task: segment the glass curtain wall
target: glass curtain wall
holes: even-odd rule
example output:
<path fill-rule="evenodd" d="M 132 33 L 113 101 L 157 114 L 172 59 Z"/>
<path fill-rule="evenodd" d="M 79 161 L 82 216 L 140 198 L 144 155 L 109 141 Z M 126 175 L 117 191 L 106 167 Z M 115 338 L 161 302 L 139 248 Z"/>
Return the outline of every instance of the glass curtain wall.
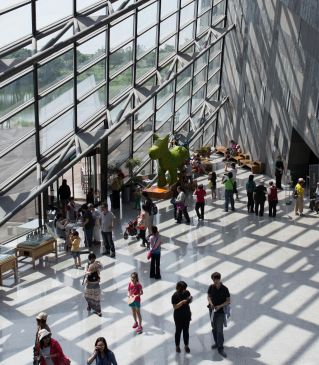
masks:
<path fill-rule="evenodd" d="M 208 142 L 214 134 L 213 122 L 208 120 L 209 128 L 204 126 L 207 100 L 218 100 L 219 94 L 223 42 L 225 34 L 220 33 L 226 26 L 226 1 L 200 0 L 143 0 L 135 1 L 53 0 L 5 1 L 0 3 L 0 168 L 2 172 L 0 179 L 0 190 L 3 196 L 25 177 L 38 171 L 37 184 L 41 184 L 49 161 L 56 159 L 74 135 L 92 130 L 99 125 L 118 127 L 108 137 L 108 157 L 111 163 L 121 165 L 131 156 L 142 160 L 148 173 L 153 171 L 147 152 L 152 143 L 153 133 L 163 136 L 187 128 L 197 133 L 196 140 L 200 140 L 199 133 Z M 201 122 L 195 123 L 191 120 L 199 114 Z M 31 191 L 35 186 L 25 184 L 25 190 Z M 220 32 L 214 33 L 215 26 Z"/>

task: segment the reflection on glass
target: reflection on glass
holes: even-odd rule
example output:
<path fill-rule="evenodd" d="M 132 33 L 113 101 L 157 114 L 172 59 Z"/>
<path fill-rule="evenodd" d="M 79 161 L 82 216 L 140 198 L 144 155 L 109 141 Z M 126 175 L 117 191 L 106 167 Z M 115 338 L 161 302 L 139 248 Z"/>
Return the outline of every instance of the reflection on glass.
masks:
<path fill-rule="evenodd" d="M 194 77 L 193 84 L 193 89 L 194 91 L 200 86 L 204 83 L 206 82 L 206 73 L 207 69 L 206 67 L 201 71 Z"/>
<path fill-rule="evenodd" d="M 133 149 L 135 149 L 145 138 L 150 137 L 153 133 L 153 117 L 149 117 L 140 125 L 136 128 L 134 128 L 133 143 Z M 134 123 L 137 123 L 136 119 Z"/>
<path fill-rule="evenodd" d="M 153 27 L 153 28 L 137 38 L 137 58 L 139 58 L 143 55 L 149 50 L 155 47 L 156 41 L 156 27 Z"/>
<path fill-rule="evenodd" d="M 0 146 L 0 150 L 5 150 L 8 146 L 12 145 L 25 135 L 31 131 L 35 129 L 35 125 L 34 106 L 32 105 L 10 118 L 0 124 L 0 133 L 1 139 Z"/>
<path fill-rule="evenodd" d="M 212 5 L 212 0 L 198 0 L 198 14 L 200 15 L 206 10 L 210 9 Z"/>
<path fill-rule="evenodd" d="M 181 88 L 186 82 L 190 80 L 191 76 L 191 68 L 189 65 L 177 78 L 177 89 Z"/>
<path fill-rule="evenodd" d="M 119 23 L 112 26 L 110 30 L 110 46 L 111 50 L 128 40 L 133 36 L 133 16 L 131 16 L 124 20 L 123 20 Z"/>
<path fill-rule="evenodd" d="M 180 27 L 181 27 L 187 23 L 194 18 L 194 2 L 193 2 L 181 10 L 180 19 Z"/>
<path fill-rule="evenodd" d="M 205 53 L 199 58 L 195 61 L 194 67 L 194 71 L 195 73 L 200 70 L 203 66 L 207 64 L 208 52 Z"/>
<path fill-rule="evenodd" d="M 60 117 L 40 131 L 40 152 L 43 153 L 51 147 L 62 140 L 66 136 L 73 131 L 74 112 L 73 109 L 68 112 Z"/>
<path fill-rule="evenodd" d="M 161 137 L 165 137 L 165 136 L 170 134 L 172 132 L 173 118 L 169 118 L 165 123 L 156 130 L 156 134 Z M 159 125 L 159 123 L 156 124 Z"/>
<path fill-rule="evenodd" d="M 117 103 L 115 107 L 113 107 L 110 111 L 111 119 L 111 123 L 113 124 L 119 121 L 118 117 L 120 116 L 121 120 L 132 108 L 132 104 L 131 102 L 127 103 L 127 97 L 125 97 L 121 102 Z M 122 111 L 126 104 L 128 104 L 124 112 L 121 116 L 119 115 L 121 111 Z"/>
<path fill-rule="evenodd" d="M 109 91 L 110 99 L 112 99 L 123 92 L 124 91 L 132 86 L 132 67 L 129 67 L 129 68 L 116 77 L 112 80 L 110 82 L 109 87 Z"/>
<path fill-rule="evenodd" d="M 119 70 L 130 62 L 132 62 L 133 54 L 133 43 L 131 42 L 120 49 L 114 53 L 110 55 L 109 61 L 110 75 L 112 76 Z"/>
<path fill-rule="evenodd" d="M 210 76 L 218 70 L 221 66 L 221 56 L 220 54 L 216 57 L 211 61 L 210 60 L 209 67 L 209 76 Z"/>
<path fill-rule="evenodd" d="M 220 74 L 220 72 L 218 72 L 208 80 L 207 89 L 207 94 L 209 94 L 219 88 Z"/>
<path fill-rule="evenodd" d="M 154 68 L 155 68 L 156 64 L 156 51 L 154 50 L 152 51 L 141 59 L 136 63 L 136 78 L 138 79 L 144 76 Z"/>
<path fill-rule="evenodd" d="M 192 116 L 192 121 L 196 131 L 198 129 L 201 127 L 205 120 L 202 112 L 202 108 L 201 108 L 193 115 Z"/>
<path fill-rule="evenodd" d="M 108 164 L 111 165 L 120 165 L 128 159 L 129 159 L 130 155 L 130 144 L 131 146 L 130 138 L 125 139 L 122 143 L 121 141 L 121 137 L 119 133 L 117 133 L 113 136 L 112 134 L 112 137 L 108 137 L 109 142 L 108 144 L 108 148 L 109 152 L 112 151 L 108 156 Z M 111 145 L 112 145 L 112 149 L 111 150 L 110 144 L 110 140 L 112 140 Z M 128 122 L 129 124 L 129 119 Z"/>
<path fill-rule="evenodd" d="M 214 136 L 215 128 L 215 121 L 209 125 L 209 126 L 205 128 L 203 135 L 204 144 L 207 145 L 212 143 L 212 140 Z"/>
<path fill-rule="evenodd" d="M 159 62 L 161 62 L 165 60 L 171 56 L 176 53 L 176 36 L 173 36 L 161 45 L 160 44 L 159 51 Z"/>
<path fill-rule="evenodd" d="M 148 152 L 150 148 L 152 145 L 152 137 L 151 137 L 143 143 L 133 154 L 133 157 L 142 161 L 144 161 L 149 158 Z"/>
<path fill-rule="evenodd" d="M 174 80 L 173 80 L 166 86 L 157 94 L 157 107 L 159 107 L 162 103 L 168 99 L 168 97 L 172 95 L 174 88 Z"/>
<path fill-rule="evenodd" d="M 177 92 L 176 97 L 176 109 L 178 109 L 189 97 L 190 99 L 191 89 L 191 82 L 188 82 L 184 87 Z"/>
<path fill-rule="evenodd" d="M 198 17 L 197 24 L 197 35 L 199 35 L 205 31 L 206 30 L 207 30 L 210 25 L 210 21 L 211 15 L 210 11 L 206 13 L 199 18 Z"/>
<path fill-rule="evenodd" d="M 156 121 L 157 125 L 165 121 L 172 115 L 173 111 L 173 98 L 172 98 L 162 106 L 156 113 Z"/>
<path fill-rule="evenodd" d="M 176 72 L 176 66 L 175 64 L 171 70 L 172 65 L 172 61 L 165 66 L 161 68 L 160 69 L 160 73 L 163 79 L 165 80 L 169 77 L 168 76 L 172 77 Z"/>
<path fill-rule="evenodd" d="M 173 15 L 164 21 L 160 23 L 160 40 L 161 42 L 168 36 L 176 32 L 177 18 L 176 14 Z"/>
<path fill-rule="evenodd" d="M 13 11 L 7 13 L 0 16 L 0 48 L 1 48 L 17 40 L 26 36 L 30 35 L 32 31 L 31 22 L 31 5 L 26 5 Z M 2 0 L 1 1 L 1 6 L 2 4 Z"/>
<path fill-rule="evenodd" d="M 80 74 L 77 78 L 77 94 L 78 98 L 79 98 L 94 88 L 101 82 L 105 80 L 105 60 L 102 60 L 96 64 Z"/>
<path fill-rule="evenodd" d="M 39 68 L 38 73 L 38 81 L 39 91 L 41 92 L 57 83 L 66 77 L 73 73 L 73 51 L 71 50 L 67 52 L 47 63 Z"/>
<path fill-rule="evenodd" d="M 44 97 L 39 101 L 39 119 L 41 124 L 48 120 L 62 110 L 73 103 L 74 96 L 73 93 L 73 79 L 52 92 Z"/>
<path fill-rule="evenodd" d="M 100 56 L 105 53 L 105 50 L 106 36 L 105 32 L 102 32 L 102 33 L 96 36 L 82 44 L 77 47 L 77 69 L 81 68 Z"/>
<path fill-rule="evenodd" d="M 192 114 L 200 104 L 204 101 L 205 95 L 205 87 L 203 87 L 197 91 L 193 96 L 192 101 Z"/>
<path fill-rule="evenodd" d="M 224 15 L 225 13 L 225 1 L 223 1 L 213 7 L 212 14 L 212 23 L 216 22 L 218 18 Z"/>
<path fill-rule="evenodd" d="M 134 123 L 135 127 L 139 123 L 143 121 L 149 116 L 153 113 L 154 104 L 154 100 L 153 98 L 149 101 L 136 112 L 134 118 L 135 119 Z"/>
<path fill-rule="evenodd" d="M 189 117 L 189 109 L 190 103 L 188 100 L 175 114 L 175 121 L 174 130 L 176 130 L 185 120 L 185 119 Z"/>
<path fill-rule="evenodd" d="M 191 141 L 190 146 L 190 147 L 192 150 L 196 150 L 200 148 L 202 145 L 202 137 L 200 134 L 199 137 L 198 136 L 195 140 Z"/>
<path fill-rule="evenodd" d="M 180 30 L 179 47 L 179 51 L 192 41 L 194 37 L 193 34 L 194 27 L 194 23 L 191 23 L 190 25 L 185 28 L 181 31 Z"/>
<path fill-rule="evenodd" d="M 161 3 L 161 19 L 162 19 L 167 15 L 177 10 L 177 5 L 178 1 L 176 0 L 162 0 Z"/>
<path fill-rule="evenodd" d="M 36 9 L 37 29 L 44 27 L 66 17 L 72 15 L 73 11 L 73 0 L 36 0 Z"/>
<path fill-rule="evenodd" d="M 156 75 L 149 77 L 145 82 L 141 83 L 138 83 L 142 86 L 141 87 L 148 89 L 146 90 L 151 90 L 156 84 Z"/>
<path fill-rule="evenodd" d="M 126 140 L 128 150 L 129 152 L 129 148 L 128 146 L 130 142 L 127 138 L 130 135 L 131 131 L 131 119 L 127 118 L 123 124 L 116 129 L 108 138 L 108 151 L 112 151 L 124 141 Z"/>
<path fill-rule="evenodd" d="M 96 113 L 98 111 L 106 105 L 106 87 L 104 86 L 88 97 L 80 103 L 78 105 L 78 125 L 80 126 Z"/>
<path fill-rule="evenodd" d="M 24 76 L 12 82 L 6 86 L 0 89 L 0 118 L 6 114 L 24 103 L 29 100 L 33 97 L 33 80 L 32 73 L 29 73 Z"/>
<path fill-rule="evenodd" d="M 4 156 L 0 158 L 0 168 L 1 172 L 0 177 L 0 183 L 1 183 L 8 179 L 13 175 L 18 173 L 18 171 L 26 166 L 30 162 L 35 160 L 35 139 L 34 134 L 33 136 L 22 142 L 15 148 L 13 152 L 11 152 Z M 7 131 L 1 131 L 1 136 Z M 23 158 L 20 157 L 23 156 Z"/>
<path fill-rule="evenodd" d="M 221 40 L 218 42 L 211 48 L 210 53 L 210 60 L 212 60 L 220 51 L 221 53 L 222 47 L 222 40 Z"/>
<path fill-rule="evenodd" d="M 157 17 L 157 3 L 159 2 L 156 2 L 151 5 L 139 11 L 138 14 L 137 30 L 139 35 L 144 29 L 145 29 L 156 23 Z"/>
<path fill-rule="evenodd" d="M 98 0 L 77 0 L 76 3 L 77 7 L 77 11 L 79 11 L 98 2 Z"/>

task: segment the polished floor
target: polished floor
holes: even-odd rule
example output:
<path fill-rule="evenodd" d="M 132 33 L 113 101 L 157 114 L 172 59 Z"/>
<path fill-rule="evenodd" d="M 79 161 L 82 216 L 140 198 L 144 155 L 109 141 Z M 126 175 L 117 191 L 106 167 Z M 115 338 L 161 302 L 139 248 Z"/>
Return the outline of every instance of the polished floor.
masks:
<path fill-rule="evenodd" d="M 166 364 L 203 365 L 215 363 L 253 365 L 261 364 L 274 365 L 317 365 L 319 356 L 319 265 L 318 260 L 319 216 L 306 210 L 305 216 L 300 217 L 292 215 L 293 205 L 285 205 L 285 192 L 280 193 L 279 211 L 277 218 L 269 218 L 267 212 L 264 217 L 257 217 L 246 213 L 246 199 L 243 187 L 248 175 L 247 171 L 239 170 L 240 199 L 236 204 L 236 212 L 223 212 L 223 200 L 212 201 L 209 196 L 207 200 L 205 221 L 201 222 L 196 217 L 194 210 L 190 207 L 191 225 L 175 224 L 169 201 L 158 202 L 159 212 L 156 221 L 164 241 L 161 264 L 162 280 L 158 281 L 149 278 L 149 263 L 144 249 L 134 240 L 124 240 L 122 236 L 124 224 L 137 212 L 127 206 L 115 213 L 118 217 L 115 235 L 117 252 L 116 260 L 103 256 L 98 258 L 104 266 L 101 276 L 103 318 L 87 314 L 81 282 L 83 271 L 73 268 L 73 258 L 61 251 L 57 262 L 51 256 L 40 262 L 35 271 L 28 260 L 19 261 L 19 282 L 16 286 L 11 278 L 4 279 L 4 286 L 0 288 L 0 364 L 5 365 L 28 365 L 32 363 L 32 349 L 36 324 L 34 318 L 39 311 L 46 311 L 49 315 L 48 322 L 55 338 L 59 341 L 74 365 L 84 365 L 94 346 L 95 338 L 105 336 L 120 365 L 161 365 Z M 224 284 L 230 289 L 232 304 L 232 316 L 229 325 L 225 330 L 225 348 L 228 358 L 224 360 L 215 350 L 211 350 L 212 338 L 207 307 L 206 293 L 212 271 L 221 271 Z M 190 330 L 190 354 L 175 354 L 173 313 L 171 299 L 176 282 L 181 279 L 187 282 L 194 299 L 191 305 L 192 319 Z M 132 317 L 126 302 L 127 285 L 131 271 L 138 271 L 144 290 L 142 309 L 144 332 L 138 336 L 132 329 Z M 216 158 L 215 163 L 221 176 L 223 170 L 220 159 Z M 193 207 L 193 197 L 189 196 L 189 206 Z"/>

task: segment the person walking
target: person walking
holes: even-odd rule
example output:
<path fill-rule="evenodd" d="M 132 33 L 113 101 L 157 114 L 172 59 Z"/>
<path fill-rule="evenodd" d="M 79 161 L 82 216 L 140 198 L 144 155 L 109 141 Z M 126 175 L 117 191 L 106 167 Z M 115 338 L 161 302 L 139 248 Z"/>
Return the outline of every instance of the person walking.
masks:
<path fill-rule="evenodd" d="M 225 212 L 228 212 L 229 204 L 230 202 L 231 206 L 231 210 L 233 211 L 235 210 L 233 193 L 233 189 L 234 185 L 233 180 L 233 176 L 232 172 L 229 172 L 223 176 L 222 183 L 224 184 L 225 190 Z"/>
<path fill-rule="evenodd" d="M 150 198 L 148 193 L 144 191 L 142 193 L 143 200 L 142 209 L 147 213 L 145 216 L 145 224 L 148 232 L 147 233 L 148 237 L 152 232 L 153 220 L 154 219 L 153 212 L 153 206 L 154 204 L 152 199 Z M 143 207 L 144 204 L 144 209 Z"/>
<path fill-rule="evenodd" d="M 49 332 L 51 332 L 50 328 L 47 323 L 47 317 L 48 317 L 47 313 L 44 312 L 40 312 L 36 317 L 37 324 L 37 328 L 35 337 L 35 341 L 34 345 L 33 350 L 34 359 L 33 364 L 36 365 L 38 364 L 39 348 L 40 344 L 38 335 L 40 330 L 45 329 Z"/>
<path fill-rule="evenodd" d="M 276 215 L 276 209 L 278 202 L 278 198 L 277 189 L 272 180 L 269 182 L 269 186 L 267 190 L 268 196 L 269 213 L 269 217 L 275 217 Z"/>
<path fill-rule="evenodd" d="M 295 215 L 303 215 L 303 209 L 304 203 L 303 205 L 304 195 L 304 187 L 303 189 L 304 179 L 299 177 L 298 182 L 295 187 L 294 193 L 295 199 L 296 197 L 295 210 Z"/>
<path fill-rule="evenodd" d="M 187 289 L 187 283 L 183 281 L 179 281 L 176 285 L 176 290 L 171 299 L 174 310 L 175 334 L 175 340 L 176 352 L 179 353 L 181 352 L 180 345 L 180 340 L 182 331 L 183 333 L 183 337 L 185 349 L 186 353 L 190 353 L 189 342 L 189 326 L 191 319 L 191 313 L 189 304 L 192 302 L 192 297 L 190 293 Z"/>
<path fill-rule="evenodd" d="M 248 213 L 254 213 L 254 199 L 253 195 L 255 191 L 256 187 L 256 185 L 254 181 L 254 175 L 250 174 L 252 175 L 249 175 L 248 180 L 246 184 L 246 191 L 248 200 L 247 205 Z"/>
<path fill-rule="evenodd" d="M 71 196 L 71 191 L 69 185 L 67 185 L 67 180 L 65 179 L 62 180 L 62 185 L 58 188 L 58 192 L 57 192 L 61 205 L 63 217 L 64 219 L 66 216 L 66 207 L 68 203 Z"/>
<path fill-rule="evenodd" d="M 237 172 L 236 163 L 234 162 L 232 162 L 230 172 L 231 172 L 233 176 L 232 175 L 233 183 L 233 192 L 236 196 L 236 199 L 239 200 L 237 185 Z"/>
<path fill-rule="evenodd" d="M 96 256 L 92 251 L 88 256 L 88 263 L 86 272 L 86 276 L 84 296 L 87 302 L 87 309 L 89 313 L 92 309 L 95 314 L 101 317 L 102 315 L 100 302 L 101 300 L 100 277 L 100 273 L 102 266 L 100 262 L 96 261 Z"/>
<path fill-rule="evenodd" d="M 137 218 L 137 229 L 139 230 L 138 239 L 142 239 L 142 243 L 140 245 L 141 247 L 145 247 L 149 248 L 149 242 L 146 238 L 146 222 L 149 222 L 149 214 L 146 209 L 147 209 L 147 206 L 144 204 L 143 203 L 141 212 L 140 213 Z"/>
<path fill-rule="evenodd" d="M 70 236 L 71 248 L 71 253 L 74 260 L 74 264 L 75 268 L 81 268 L 80 246 L 80 243 L 81 239 L 80 239 L 78 231 L 75 230 Z"/>
<path fill-rule="evenodd" d="M 132 328 L 136 330 L 136 333 L 141 334 L 143 331 L 142 322 L 142 318 L 140 310 L 141 304 L 141 295 L 143 295 L 143 290 L 142 286 L 139 281 L 138 274 L 137 272 L 133 272 L 131 275 L 131 280 L 128 286 L 128 303 L 131 308 L 134 321 Z"/>
<path fill-rule="evenodd" d="M 186 202 L 186 197 L 184 192 L 181 186 L 178 186 L 177 189 L 178 194 L 175 201 L 177 212 L 177 223 L 181 223 L 182 221 L 182 214 L 183 214 L 186 220 L 186 223 L 190 224 L 190 219 L 188 214 Z"/>
<path fill-rule="evenodd" d="M 284 164 L 282 160 L 282 158 L 279 154 L 275 163 L 275 171 L 276 185 L 277 189 L 282 190 L 281 181 L 282 181 L 282 177 L 284 170 Z"/>
<path fill-rule="evenodd" d="M 150 278 L 161 279 L 160 267 L 161 249 L 162 241 L 160 235 L 156 226 L 152 226 L 152 233 L 150 237 L 149 236 L 150 248 L 151 259 L 150 268 Z"/>
<path fill-rule="evenodd" d="M 108 209 L 108 203 L 107 205 L 106 203 L 102 205 L 102 212 L 100 216 L 100 221 L 101 231 L 103 242 L 104 247 L 105 249 L 104 254 L 106 255 L 110 255 L 110 257 L 114 258 L 115 256 L 115 247 L 114 242 L 112 237 L 114 226 L 115 215 Z"/>
<path fill-rule="evenodd" d="M 217 176 L 215 171 L 212 171 L 208 176 L 208 188 L 211 189 L 212 200 L 218 199 L 217 198 Z"/>
<path fill-rule="evenodd" d="M 203 184 L 199 184 L 197 188 L 194 192 L 194 194 L 196 197 L 195 210 L 198 217 L 198 219 L 204 220 L 204 214 L 205 200 L 206 192 L 203 187 Z M 199 211 L 200 209 L 200 213 Z"/>
<path fill-rule="evenodd" d="M 212 349 L 217 349 L 220 355 L 226 358 L 227 356 L 224 350 L 224 337 L 223 330 L 225 315 L 224 308 L 230 304 L 230 294 L 228 288 L 222 284 L 221 279 L 221 275 L 219 272 L 215 272 L 210 276 L 214 283 L 209 286 L 207 294 L 209 311 L 213 329 L 212 331 L 213 333 L 214 344 L 212 345 Z"/>
<path fill-rule="evenodd" d="M 262 178 L 259 183 L 256 187 L 254 194 L 255 212 L 256 215 L 263 216 L 264 211 L 264 207 L 266 199 L 267 191 L 266 187 L 264 185 L 264 181 Z"/>
<path fill-rule="evenodd" d="M 71 364 L 70 360 L 65 355 L 58 341 L 57 341 L 51 337 L 51 332 L 44 328 L 39 331 L 38 336 L 39 343 L 37 347 L 39 361 L 40 365 L 50 365 Z"/>
<path fill-rule="evenodd" d="M 104 337 L 100 337 L 96 339 L 95 344 L 94 350 L 92 354 L 87 361 L 87 365 L 91 365 L 95 359 L 97 365 L 117 365 L 117 362 L 114 353 L 110 350 L 108 348 L 106 341 Z"/>

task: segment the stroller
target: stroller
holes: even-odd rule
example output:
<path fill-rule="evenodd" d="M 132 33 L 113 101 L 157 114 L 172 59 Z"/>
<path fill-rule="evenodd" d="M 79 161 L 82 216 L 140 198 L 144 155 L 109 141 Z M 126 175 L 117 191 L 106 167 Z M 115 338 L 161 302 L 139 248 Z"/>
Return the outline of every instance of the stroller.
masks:
<path fill-rule="evenodd" d="M 124 239 L 128 239 L 129 236 L 137 236 L 138 233 L 137 228 L 137 219 L 133 219 L 135 220 L 130 220 L 127 225 L 124 234 Z"/>

